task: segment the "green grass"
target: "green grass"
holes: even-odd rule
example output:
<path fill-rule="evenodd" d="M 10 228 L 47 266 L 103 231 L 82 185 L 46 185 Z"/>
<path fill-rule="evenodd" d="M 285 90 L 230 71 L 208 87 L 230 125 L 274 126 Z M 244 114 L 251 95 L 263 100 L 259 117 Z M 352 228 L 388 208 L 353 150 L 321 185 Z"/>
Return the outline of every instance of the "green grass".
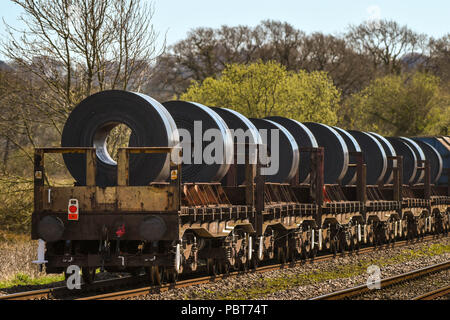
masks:
<path fill-rule="evenodd" d="M 59 275 L 45 276 L 37 278 L 32 278 L 25 274 L 18 273 L 13 279 L 5 281 L 0 281 L 0 289 L 7 289 L 12 287 L 21 286 L 25 286 L 44 285 L 56 282 L 63 281 L 64 279 L 64 275 Z"/>
<path fill-rule="evenodd" d="M 334 279 L 343 279 L 365 274 L 369 265 L 376 265 L 381 268 L 388 265 L 393 265 L 407 261 L 423 257 L 430 257 L 450 253 L 450 244 L 435 244 L 416 250 L 404 250 L 399 254 L 390 258 L 370 259 L 362 259 L 354 264 L 334 266 L 332 270 L 314 271 L 307 273 L 302 273 L 289 276 L 270 278 L 264 278 L 256 281 L 249 287 L 235 289 L 227 292 L 215 292 L 211 290 L 204 290 L 199 293 L 192 296 L 185 295 L 185 299 L 218 299 L 235 300 L 260 299 L 273 293 L 304 285 L 312 284 Z"/>

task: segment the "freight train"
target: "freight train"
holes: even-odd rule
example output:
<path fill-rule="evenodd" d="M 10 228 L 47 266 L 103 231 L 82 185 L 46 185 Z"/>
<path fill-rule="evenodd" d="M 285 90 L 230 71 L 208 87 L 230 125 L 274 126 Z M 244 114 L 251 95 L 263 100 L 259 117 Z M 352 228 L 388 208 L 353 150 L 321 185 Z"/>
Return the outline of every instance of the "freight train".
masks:
<path fill-rule="evenodd" d="M 92 95 L 80 103 L 69 116 L 62 134 L 61 148 L 36 148 L 34 162 L 34 211 L 32 215 L 32 239 L 39 240 L 37 264 L 44 265 L 47 273 L 62 273 L 71 265 L 80 266 L 85 283 L 93 282 L 96 269 L 136 274 L 145 270 L 154 284 L 176 280 L 180 274 L 205 270 L 211 275 L 256 267 L 262 261 L 277 260 L 284 263 L 314 257 L 318 252 L 356 250 L 362 245 L 378 245 L 421 236 L 448 232 L 450 219 L 449 169 L 450 137 L 384 137 L 373 132 L 349 131 L 319 123 L 303 123 L 283 117 L 249 119 L 232 109 L 209 107 L 194 102 L 172 101 L 162 104 L 143 94 L 121 91 L 106 91 Z M 48 153 L 62 154 L 66 166 L 75 181 L 73 186 L 64 187 L 48 185 L 44 160 Z M 108 153 L 108 134 L 119 124 L 125 124 L 132 131 L 127 148 L 119 148 L 117 161 Z"/>

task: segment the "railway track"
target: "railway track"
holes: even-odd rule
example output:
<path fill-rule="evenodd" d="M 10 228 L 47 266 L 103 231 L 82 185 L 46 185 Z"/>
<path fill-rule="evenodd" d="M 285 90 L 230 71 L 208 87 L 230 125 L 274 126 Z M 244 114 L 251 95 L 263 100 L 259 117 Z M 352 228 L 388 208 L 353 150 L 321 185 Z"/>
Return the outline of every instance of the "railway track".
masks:
<path fill-rule="evenodd" d="M 140 281 L 146 280 L 146 276 L 133 277 L 129 276 L 129 277 L 120 278 L 105 280 L 97 281 L 93 284 L 89 286 L 82 284 L 80 289 L 75 295 L 73 290 L 69 290 L 66 286 L 62 287 L 56 287 L 17 293 L 0 296 L 0 300 L 34 300 L 54 298 L 63 298 L 84 295 L 97 291 L 104 291 L 108 288 L 114 288 L 127 286 L 131 283 L 137 283 Z"/>
<path fill-rule="evenodd" d="M 82 285 L 82 291 L 75 294 L 65 287 L 61 287 L 30 291 L 0 296 L 0 300 L 26 300 L 56 298 L 65 298 L 70 297 L 76 300 L 117 300 L 140 296 L 152 293 L 158 293 L 190 286 L 214 282 L 230 277 L 236 276 L 245 272 L 243 271 L 237 271 L 226 274 L 219 274 L 215 276 L 207 276 L 177 281 L 176 283 L 164 284 L 160 286 L 146 286 L 122 291 L 118 291 L 80 297 L 80 295 L 87 295 L 89 292 L 108 291 L 104 288 L 111 288 L 123 286 L 129 286 L 132 279 L 135 284 L 143 281 L 147 281 L 145 276 L 135 277 L 129 277 L 118 279 L 98 281 L 86 288 Z M 253 272 L 262 273 L 277 270 L 295 267 L 303 264 L 331 260 L 336 256 L 330 253 L 326 255 L 320 255 L 313 258 L 282 264 L 275 264 L 263 266 L 246 272 Z M 353 253 L 361 254 L 395 247 L 396 248 L 420 242 L 444 238 L 448 236 L 428 235 L 419 240 L 409 241 L 404 240 L 389 244 L 384 244 L 380 246 L 364 247 Z M 353 254 L 352 252 L 337 253 L 337 256 L 343 256 Z"/>
<path fill-rule="evenodd" d="M 446 270 L 450 268 L 450 261 L 448 261 L 443 263 L 430 266 L 396 276 L 387 278 L 381 280 L 380 285 L 380 290 L 386 289 L 404 282 L 417 279 L 424 276 L 441 271 Z M 312 298 L 311 300 L 340 300 L 352 298 L 366 294 L 372 292 L 373 289 L 370 289 L 366 284 L 354 287 L 327 294 Z M 434 291 L 429 294 L 431 298 Z M 419 299 L 424 301 L 425 299 Z"/>
<path fill-rule="evenodd" d="M 449 295 L 450 293 L 450 285 L 443 287 L 426 293 L 422 295 L 416 297 L 411 300 L 434 300 L 434 299 Z"/>

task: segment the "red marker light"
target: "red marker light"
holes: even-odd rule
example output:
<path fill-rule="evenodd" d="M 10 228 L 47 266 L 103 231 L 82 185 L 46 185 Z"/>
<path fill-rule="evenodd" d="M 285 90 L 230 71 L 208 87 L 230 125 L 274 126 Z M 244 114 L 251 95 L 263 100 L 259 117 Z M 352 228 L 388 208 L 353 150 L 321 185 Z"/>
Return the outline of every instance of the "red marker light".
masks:
<path fill-rule="evenodd" d="M 125 225 L 122 225 L 122 226 L 118 228 L 116 232 L 116 236 L 119 238 L 123 237 L 123 236 L 125 233 Z"/>
<path fill-rule="evenodd" d="M 69 199 L 68 210 L 68 220 L 73 221 L 78 221 L 79 219 L 79 204 L 77 199 L 71 199 L 70 201 Z"/>

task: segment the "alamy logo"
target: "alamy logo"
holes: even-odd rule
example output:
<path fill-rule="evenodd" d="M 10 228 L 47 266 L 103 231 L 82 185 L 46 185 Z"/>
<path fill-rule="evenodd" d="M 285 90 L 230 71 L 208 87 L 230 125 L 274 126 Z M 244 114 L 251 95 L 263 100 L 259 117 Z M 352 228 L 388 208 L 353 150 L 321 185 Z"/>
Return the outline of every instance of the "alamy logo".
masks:
<path fill-rule="evenodd" d="M 71 290 L 75 290 L 73 289 L 80 290 L 81 288 L 81 282 L 80 267 L 75 265 L 72 265 L 67 268 L 66 272 L 67 276 L 66 284 L 68 289 Z"/>
<path fill-rule="evenodd" d="M 381 289 L 381 271 L 379 267 L 375 265 L 371 265 L 367 268 L 367 272 L 369 275 L 367 281 L 367 287 L 371 290 L 377 289 Z"/>

